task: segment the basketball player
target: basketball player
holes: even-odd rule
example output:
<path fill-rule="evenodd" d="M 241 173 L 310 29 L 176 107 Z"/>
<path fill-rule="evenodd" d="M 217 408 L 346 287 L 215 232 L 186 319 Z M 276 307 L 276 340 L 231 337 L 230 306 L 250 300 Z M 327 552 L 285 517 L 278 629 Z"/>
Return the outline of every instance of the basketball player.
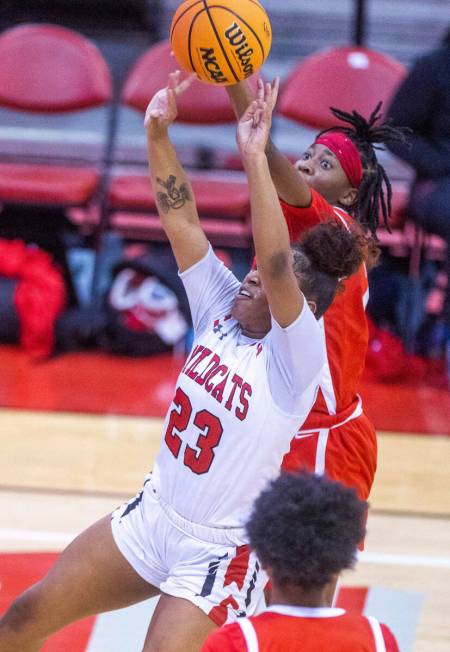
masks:
<path fill-rule="evenodd" d="M 363 410 L 358 388 L 363 370 L 368 342 L 368 328 L 365 312 L 368 295 L 367 267 L 376 261 L 377 251 L 374 240 L 368 237 L 366 261 L 353 276 L 344 281 L 345 290 L 338 294 L 323 319 L 327 354 L 327 359 L 320 382 L 320 387 L 313 409 L 292 443 L 290 453 L 283 459 L 284 470 L 310 469 L 318 473 L 327 473 L 330 477 L 356 489 L 360 499 L 368 499 L 376 469 L 377 453 L 376 434 L 372 424 Z M 355 111 L 350 114 L 332 108 L 332 112 L 341 124 L 320 133 L 294 166 L 269 139 L 266 150 L 270 171 L 293 243 L 311 227 L 331 218 L 348 227 L 357 222 L 369 234 L 375 235 L 380 211 L 386 224 L 390 213 L 391 185 L 383 168 L 377 160 L 374 144 L 405 140 L 404 130 L 379 122 L 379 104 L 367 121 Z M 253 98 L 252 91 L 246 81 L 227 87 L 236 114 L 240 117 Z"/>
<path fill-rule="evenodd" d="M 320 225 L 293 251 L 264 153 L 277 89 L 267 85 L 248 109 L 238 124 L 238 140 L 249 183 L 252 207 L 252 225 L 258 269 L 250 272 L 241 284 L 215 256 L 201 227 L 190 185 L 169 138 L 167 130 L 176 117 L 176 95 L 189 86 L 189 80 L 179 83 L 179 73 L 171 74 L 168 87 L 158 92 L 149 104 L 145 120 L 149 147 L 150 174 L 162 222 L 171 244 L 190 303 L 195 333 L 194 346 L 179 376 L 165 423 L 160 452 L 141 492 L 135 498 L 89 528 L 69 545 L 46 577 L 16 600 L 0 623 L 0 652 L 35 652 L 52 632 L 81 617 L 122 607 L 161 594 L 146 636 L 144 651 L 185 652 L 198 651 L 209 630 L 254 610 L 267 580 L 254 553 L 249 552 L 244 524 L 256 494 L 278 473 L 281 461 L 297 428 L 312 408 L 324 360 L 323 332 L 317 320 L 331 302 L 341 279 L 359 267 L 363 254 L 360 237 L 333 223 Z"/>
<path fill-rule="evenodd" d="M 267 610 L 257 616 L 241 618 L 209 635 L 201 652 L 316 652 L 320 650 L 332 650 L 336 652 L 398 652 L 398 646 L 391 631 L 375 619 L 328 606 L 329 585 L 334 585 L 334 579 L 342 570 L 353 567 L 356 559 L 357 546 L 364 534 L 366 503 L 358 499 L 354 490 L 320 476 L 302 472 L 298 474 L 282 474 L 257 499 L 247 526 L 250 543 L 271 579 L 273 603 Z"/>

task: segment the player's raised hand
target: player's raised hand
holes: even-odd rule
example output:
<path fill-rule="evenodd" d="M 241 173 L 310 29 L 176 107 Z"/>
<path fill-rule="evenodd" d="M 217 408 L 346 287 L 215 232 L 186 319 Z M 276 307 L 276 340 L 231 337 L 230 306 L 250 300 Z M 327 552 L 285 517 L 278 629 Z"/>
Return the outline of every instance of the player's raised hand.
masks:
<path fill-rule="evenodd" d="M 256 99 L 250 104 L 238 123 L 237 136 L 237 140 L 241 155 L 244 159 L 252 155 L 260 154 L 264 152 L 269 136 L 271 125 L 273 112 L 277 99 L 279 82 L 277 77 L 272 83 L 264 83 L 259 79 Z"/>
<path fill-rule="evenodd" d="M 277 101 L 279 90 L 279 77 L 275 77 L 271 83 L 269 82 L 264 83 L 261 78 L 258 79 L 257 86 L 257 98 L 263 99 L 268 103 L 271 113 L 273 113 Z"/>
<path fill-rule="evenodd" d="M 197 77 L 194 73 L 181 81 L 181 72 L 178 70 L 169 75 L 168 86 L 160 90 L 153 96 L 146 110 L 144 121 L 144 125 L 149 136 L 154 138 L 166 133 L 167 129 L 177 117 L 177 112 L 176 97 L 181 94 L 191 85 L 192 81 Z"/>

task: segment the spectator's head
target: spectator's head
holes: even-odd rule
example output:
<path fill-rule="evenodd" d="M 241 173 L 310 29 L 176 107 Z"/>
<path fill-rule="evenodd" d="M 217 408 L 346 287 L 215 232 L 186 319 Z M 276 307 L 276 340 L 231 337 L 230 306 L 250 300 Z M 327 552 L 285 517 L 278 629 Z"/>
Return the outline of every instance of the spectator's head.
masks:
<path fill-rule="evenodd" d="M 335 580 L 339 573 L 355 564 L 358 544 L 364 538 L 367 503 L 358 498 L 355 491 L 325 477 L 303 472 L 296 474 L 282 473 L 256 500 L 247 527 L 250 543 L 270 577 L 274 586 L 284 589 L 297 587 L 307 592 L 325 587 Z"/>

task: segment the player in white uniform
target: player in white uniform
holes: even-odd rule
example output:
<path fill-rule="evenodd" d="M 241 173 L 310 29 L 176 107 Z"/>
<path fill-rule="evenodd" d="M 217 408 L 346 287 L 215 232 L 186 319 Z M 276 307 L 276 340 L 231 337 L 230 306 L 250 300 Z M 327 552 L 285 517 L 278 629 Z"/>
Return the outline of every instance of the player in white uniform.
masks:
<path fill-rule="evenodd" d="M 157 196 L 159 213 L 175 255 L 189 299 L 196 336 L 192 351 L 178 379 L 173 400 L 165 420 L 163 440 L 152 472 L 138 496 L 84 532 L 68 547 L 46 577 L 16 600 L 0 624 L 0 652 L 35 652 L 48 635 L 72 621 L 88 615 L 122 607 L 161 593 L 143 650 L 171 652 L 198 650 L 209 630 L 240 615 L 252 614 L 267 581 L 255 556 L 249 550 L 244 525 L 253 500 L 269 479 L 275 478 L 293 435 L 313 404 L 325 354 L 322 330 L 310 307 L 320 316 L 332 299 L 339 281 L 320 269 L 320 244 L 338 246 L 341 239 L 355 250 L 354 269 L 359 266 L 362 254 L 356 237 L 335 225 L 321 225 L 315 242 L 313 237 L 292 255 L 288 232 L 271 179 L 264 150 L 278 85 L 266 85 L 238 124 L 238 140 L 249 182 L 252 208 L 252 225 L 258 267 L 240 284 L 231 272 L 216 258 L 203 232 L 188 181 L 168 137 L 168 127 L 176 116 L 176 96 L 189 82 L 179 83 L 179 73 L 171 76 L 168 88 L 158 92 L 149 105 L 146 118 L 151 178 Z M 336 277 L 351 272 L 351 268 L 336 271 Z M 309 306 L 300 288 L 307 294 Z"/>

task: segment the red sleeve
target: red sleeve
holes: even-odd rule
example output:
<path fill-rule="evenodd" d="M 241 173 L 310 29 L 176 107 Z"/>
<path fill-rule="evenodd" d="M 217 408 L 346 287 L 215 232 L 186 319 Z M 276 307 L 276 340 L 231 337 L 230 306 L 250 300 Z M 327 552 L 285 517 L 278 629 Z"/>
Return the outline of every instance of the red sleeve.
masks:
<path fill-rule="evenodd" d="M 380 624 L 384 641 L 385 642 L 386 652 L 399 652 L 398 644 L 391 630 L 385 624 L 381 623 Z"/>
<path fill-rule="evenodd" d="M 209 634 L 204 643 L 201 649 L 201 652 L 247 652 L 247 646 L 241 629 L 238 624 L 232 623 L 216 630 Z"/>
<path fill-rule="evenodd" d="M 295 242 L 303 232 L 320 223 L 335 218 L 335 209 L 315 190 L 311 188 L 312 199 L 311 204 L 307 207 L 297 207 L 286 203 L 280 199 L 280 203 L 289 231 L 291 242 Z"/>

